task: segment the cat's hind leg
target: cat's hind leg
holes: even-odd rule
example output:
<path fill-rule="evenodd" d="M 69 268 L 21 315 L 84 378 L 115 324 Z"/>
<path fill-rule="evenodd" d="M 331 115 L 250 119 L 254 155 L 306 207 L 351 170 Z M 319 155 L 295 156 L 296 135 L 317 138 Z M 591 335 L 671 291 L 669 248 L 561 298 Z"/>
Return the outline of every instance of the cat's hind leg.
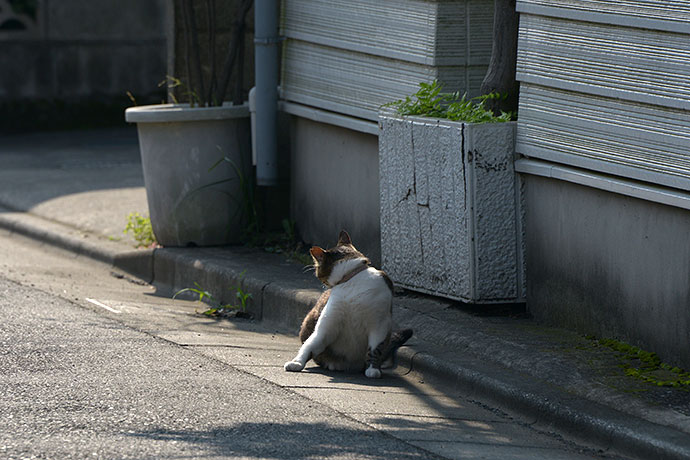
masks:
<path fill-rule="evenodd" d="M 368 340 L 367 365 L 365 372 L 366 377 L 371 378 L 381 378 L 381 365 L 384 357 L 383 354 L 387 346 L 390 332 L 390 327 L 387 321 L 386 324 L 370 332 Z"/>
<path fill-rule="evenodd" d="M 284 370 L 292 372 L 297 372 L 302 371 L 309 359 L 320 354 L 325 350 L 327 346 L 331 344 L 337 334 L 337 330 L 334 326 L 336 322 L 333 318 L 322 315 L 318 321 L 314 331 L 302 345 L 298 353 L 294 359 L 284 364 Z"/>

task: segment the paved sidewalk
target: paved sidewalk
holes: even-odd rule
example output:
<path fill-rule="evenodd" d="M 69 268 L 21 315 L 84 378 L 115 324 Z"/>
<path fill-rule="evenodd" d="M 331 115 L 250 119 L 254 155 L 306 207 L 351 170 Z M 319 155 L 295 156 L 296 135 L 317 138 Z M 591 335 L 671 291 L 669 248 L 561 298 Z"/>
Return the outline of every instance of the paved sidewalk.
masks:
<path fill-rule="evenodd" d="M 395 298 L 394 318 L 400 327 L 413 327 L 415 335 L 401 351 L 404 367 L 439 376 L 465 394 L 493 400 L 507 409 L 531 416 L 537 423 L 549 425 L 610 450 L 639 458 L 690 458 L 690 392 L 653 386 L 625 376 L 615 351 L 568 331 L 540 326 L 531 320 L 499 309 L 474 309 L 452 302 L 402 291 Z M 266 324 L 284 332 L 296 333 L 302 318 L 320 292 L 318 280 L 281 256 L 246 248 L 134 249 L 132 240 L 122 233 L 129 212 L 147 212 L 134 129 L 83 132 L 49 133 L 6 137 L 0 145 L 0 227 L 113 265 L 169 292 L 198 283 L 219 297 L 232 295 L 229 289 L 239 283 L 253 295 L 250 310 Z"/>

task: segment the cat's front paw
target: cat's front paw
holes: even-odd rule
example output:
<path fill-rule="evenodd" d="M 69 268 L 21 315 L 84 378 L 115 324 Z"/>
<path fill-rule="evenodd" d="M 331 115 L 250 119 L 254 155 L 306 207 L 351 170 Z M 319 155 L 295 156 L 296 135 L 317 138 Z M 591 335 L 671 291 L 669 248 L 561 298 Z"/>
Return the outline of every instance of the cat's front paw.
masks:
<path fill-rule="evenodd" d="M 299 372 L 304 368 L 304 364 L 298 361 L 289 361 L 284 364 L 284 368 L 286 371 L 293 372 Z"/>
<path fill-rule="evenodd" d="M 380 378 L 382 374 L 381 373 L 380 369 L 375 368 L 370 366 L 370 367 L 366 369 L 365 373 L 366 377 L 371 378 Z"/>

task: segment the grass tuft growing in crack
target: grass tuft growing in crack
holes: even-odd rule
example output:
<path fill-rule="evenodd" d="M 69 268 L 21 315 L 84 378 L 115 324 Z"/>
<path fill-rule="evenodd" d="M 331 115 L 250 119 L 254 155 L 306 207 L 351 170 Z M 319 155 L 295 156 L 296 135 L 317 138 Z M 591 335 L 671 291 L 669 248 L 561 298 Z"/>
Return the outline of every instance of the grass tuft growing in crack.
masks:
<path fill-rule="evenodd" d="M 228 318 L 232 317 L 249 318 L 253 317 L 247 310 L 249 303 L 253 296 L 242 287 L 242 280 L 247 270 L 243 270 L 239 276 L 239 284 L 233 287 L 234 296 L 237 302 L 233 303 L 226 303 L 216 298 L 212 293 L 205 289 L 198 283 L 194 282 L 195 288 L 188 287 L 180 290 L 175 293 L 172 298 L 175 299 L 180 295 L 186 293 L 191 293 L 197 296 L 197 301 L 209 303 L 209 308 L 201 312 L 197 311 L 197 313 L 210 317 L 223 317 Z"/>

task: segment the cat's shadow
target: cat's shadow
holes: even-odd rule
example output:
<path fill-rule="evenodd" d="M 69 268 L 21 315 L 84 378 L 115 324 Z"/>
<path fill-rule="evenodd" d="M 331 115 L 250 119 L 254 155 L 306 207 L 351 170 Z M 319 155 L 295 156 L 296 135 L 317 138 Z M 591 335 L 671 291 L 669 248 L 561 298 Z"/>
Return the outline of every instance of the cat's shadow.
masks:
<path fill-rule="evenodd" d="M 383 370 L 382 378 L 367 378 L 363 372 L 355 372 L 333 371 L 324 369 L 318 366 L 313 366 L 305 368 L 302 372 L 305 373 L 321 375 L 328 378 L 328 383 L 335 385 L 342 384 L 359 385 L 369 387 L 392 387 L 400 389 L 409 389 L 409 384 L 401 377 L 405 374 L 406 370 L 399 367 L 394 371 L 389 369 Z"/>

